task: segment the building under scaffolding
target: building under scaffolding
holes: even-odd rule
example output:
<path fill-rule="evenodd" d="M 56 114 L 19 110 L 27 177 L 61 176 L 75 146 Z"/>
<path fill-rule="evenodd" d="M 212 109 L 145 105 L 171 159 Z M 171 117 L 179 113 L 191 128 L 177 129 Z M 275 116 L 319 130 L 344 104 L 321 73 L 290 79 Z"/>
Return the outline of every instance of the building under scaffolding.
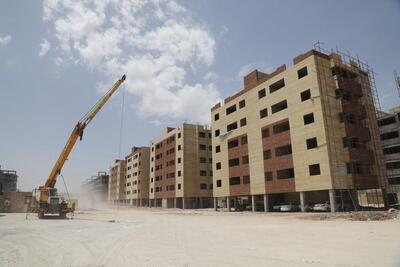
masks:
<path fill-rule="evenodd" d="M 13 192 L 17 191 L 17 179 L 18 177 L 16 171 L 12 170 L 2 170 L 0 165 L 0 193 L 5 192 Z"/>
<path fill-rule="evenodd" d="M 82 185 L 82 193 L 83 199 L 87 201 L 89 205 L 93 206 L 94 205 L 107 202 L 108 192 L 108 187 L 109 175 L 105 172 L 98 172 L 98 174 L 86 180 Z"/>

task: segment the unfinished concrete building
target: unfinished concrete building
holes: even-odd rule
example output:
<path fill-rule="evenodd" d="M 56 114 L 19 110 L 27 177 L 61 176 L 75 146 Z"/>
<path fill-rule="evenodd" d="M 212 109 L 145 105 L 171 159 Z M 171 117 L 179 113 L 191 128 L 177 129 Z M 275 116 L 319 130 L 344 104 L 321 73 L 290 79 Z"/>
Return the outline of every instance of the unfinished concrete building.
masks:
<path fill-rule="evenodd" d="M 126 195 L 125 197 L 129 205 L 133 205 L 138 207 L 143 206 L 148 206 L 149 191 L 149 187 L 150 157 L 150 147 L 133 147 L 130 154 L 125 157 L 126 167 L 126 191 Z"/>
<path fill-rule="evenodd" d="M 394 204 L 400 202 L 400 107 L 396 107 L 387 112 L 381 112 L 378 122 L 380 133 L 380 135 L 386 166 L 388 182 L 388 187 L 387 191 L 389 204 Z"/>
<path fill-rule="evenodd" d="M 84 181 L 82 185 L 82 191 L 84 198 L 88 203 L 89 205 L 93 206 L 97 204 L 106 203 L 108 199 L 108 189 L 109 175 L 105 172 L 98 172 L 98 174 Z"/>
<path fill-rule="evenodd" d="M 199 125 L 184 124 L 177 128 L 166 128 L 163 133 L 161 138 L 152 142 L 150 156 L 150 206 L 160 207 L 177 208 L 196 208 L 209 207 L 212 203 L 212 157 L 211 134 L 209 129 Z"/>
<path fill-rule="evenodd" d="M 110 168 L 109 174 L 108 191 L 108 199 L 109 203 L 114 204 L 123 204 L 127 202 L 125 196 L 126 195 L 125 190 L 126 190 L 125 183 L 126 164 L 125 160 L 121 160 L 117 159 L 113 163 Z"/>
<path fill-rule="evenodd" d="M 3 192 L 13 192 L 17 191 L 17 181 L 18 177 L 16 171 L 12 170 L 2 170 L 0 164 L 0 193 Z"/>
<path fill-rule="evenodd" d="M 269 74 L 255 70 L 244 77 L 244 89 L 224 100 L 224 105 L 216 104 L 212 109 L 213 176 L 215 205 L 231 208 L 269 211 L 282 204 L 292 204 L 304 211 L 311 205 L 318 203 L 330 203 L 331 212 L 339 209 L 358 208 L 358 194 L 361 190 L 370 189 L 381 191 L 386 186 L 384 163 L 379 138 L 370 73 L 360 62 L 337 52 L 328 53 L 312 50 L 293 59 L 293 66 L 287 69 L 285 64 Z"/>

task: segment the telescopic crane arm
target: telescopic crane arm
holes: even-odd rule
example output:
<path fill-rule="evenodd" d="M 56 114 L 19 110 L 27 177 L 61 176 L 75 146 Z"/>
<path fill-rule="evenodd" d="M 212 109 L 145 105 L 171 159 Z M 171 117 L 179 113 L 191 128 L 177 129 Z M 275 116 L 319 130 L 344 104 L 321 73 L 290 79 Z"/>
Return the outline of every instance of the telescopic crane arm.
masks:
<path fill-rule="evenodd" d="M 78 138 L 82 141 L 83 132 L 86 127 L 93 119 L 113 94 L 125 80 L 126 76 L 124 74 L 103 97 L 90 109 L 76 125 L 71 134 L 65 146 L 61 152 L 58 159 L 53 167 L 51 172 L 44 186 L 48 188 L 54 188 L 56 183 L 57 175 L 60 174 L 61 170 L 63 166 L 74 146 Z"/>

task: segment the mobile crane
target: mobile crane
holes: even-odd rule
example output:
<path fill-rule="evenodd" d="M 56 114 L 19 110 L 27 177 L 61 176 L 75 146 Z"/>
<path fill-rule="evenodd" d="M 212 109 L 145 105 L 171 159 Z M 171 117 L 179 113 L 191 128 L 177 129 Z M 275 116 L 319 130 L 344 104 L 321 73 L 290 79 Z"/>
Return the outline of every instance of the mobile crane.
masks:
<path fill-rule="evenodd" d="M 74 207 L 68 207 L 68 203 L 63 198 L 59 196 L 55 187 L 57 177 L 61 172 L 63 166 L 78 139 L 82 140 L 84 130 L 113 94 L 125 80 L 126 76 L 124 74 L 99 101 L 88 111 L 76 125 L 69 137 L 65 146 L 61 152 L 58 159 L 53 167 L 49 176 L 44 185 L 33 190 L 32 195 L 32 199 L 28 211 L 34 213 L 38 214 L 39 219 L 43 219 L 46 214 L 57 214 L 61 218 L 66 218 L 66 214 L 74 211 Z"/>

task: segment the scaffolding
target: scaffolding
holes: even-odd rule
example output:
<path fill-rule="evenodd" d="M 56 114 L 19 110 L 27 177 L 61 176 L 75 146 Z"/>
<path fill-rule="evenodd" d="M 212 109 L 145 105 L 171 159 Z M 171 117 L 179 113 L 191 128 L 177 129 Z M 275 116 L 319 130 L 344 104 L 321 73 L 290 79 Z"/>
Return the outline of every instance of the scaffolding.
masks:
<path fill-rule="evenodd" d="M 360 101 L 366 109 L 367 116 L 362 121 L 362 126 L 366 127 L 370 130 L 371 138 L 369 142 L 370 146 L 375 151 L 373 152 L 375 165 L 374 171 L 377 175 L 378 187 L 384 189 L 387 185 L 381 171 L 384 166 L 380 166 L 382 163 L 378 155 L 382 150 L 377 139 L 379 132 L 376 121 L 381 115 L 381 107 L 375 79 L 375 73 L 368 63 L 360 60 L 358 56 L 357 57 L 351 56 L 349 52 L 347 53 L 341 51 L 337 48 L 330 51 L 326 50 L 322 47 L 323 43 L 319 42 L 314 44 L 314 49 L 318 52 L 328 55 L 336 54 L 339 58 L 339 63 L 355 73 L 365 72 L 366 78 L 359 75 L 353 78 L 360 84 L 363 93 L 363 97 Z M 340 133 L 335 126 L 335 119 L 332 118 L 338 115 L 336 110 L 332 110 L 333 99 L 337 100 L 338 96 L 334 90 L 329 90 L 332 84 L 328 84 L 331 78 L 326 77 L 327 73 L 331 73 L 331 70 L 323 69 L 334 67 L 331 62 L 328 66 L 323 58 L 316 57 L 317 78 L 319 83 L 320 89 L 325 91 L 325 94 L 321 95 L 321 99 L 324 116 L 324 123 L 330 128 L 326 133 L 332 146 L 328 145 L 328 153 L 332 156 L 330 160 L 335 169 L 331 171 L 333 177 L 338 178 L 336 172 L 344 171 L 347 167 L 337 160 L 339 155 L 337 143 L 340 138 Z M 358 202 L 355 198 L 361 199 L 358 189 L 357 194 L 353 194 L 349 188 L 348 179 L 335 179 L 335 186 L 337 192 L 336 197 L 338 204 L 341 204 L 344 210 L 344 199 L 352 203 L 354 209 L 357 210 L 358 206 Z M 380 207 L 384 206 L 384 200 L 381 198 L 382 194 L 379 189 L 370 189 L 366 191 L 367 198 L 367 202 L 366 206 L 371 207 L 373 202 L 373 207 Z M 356 190 L 353 176 L 352 181 L 352 187 Z M 370 87 L 370 93 L 368 92 Z"/>

